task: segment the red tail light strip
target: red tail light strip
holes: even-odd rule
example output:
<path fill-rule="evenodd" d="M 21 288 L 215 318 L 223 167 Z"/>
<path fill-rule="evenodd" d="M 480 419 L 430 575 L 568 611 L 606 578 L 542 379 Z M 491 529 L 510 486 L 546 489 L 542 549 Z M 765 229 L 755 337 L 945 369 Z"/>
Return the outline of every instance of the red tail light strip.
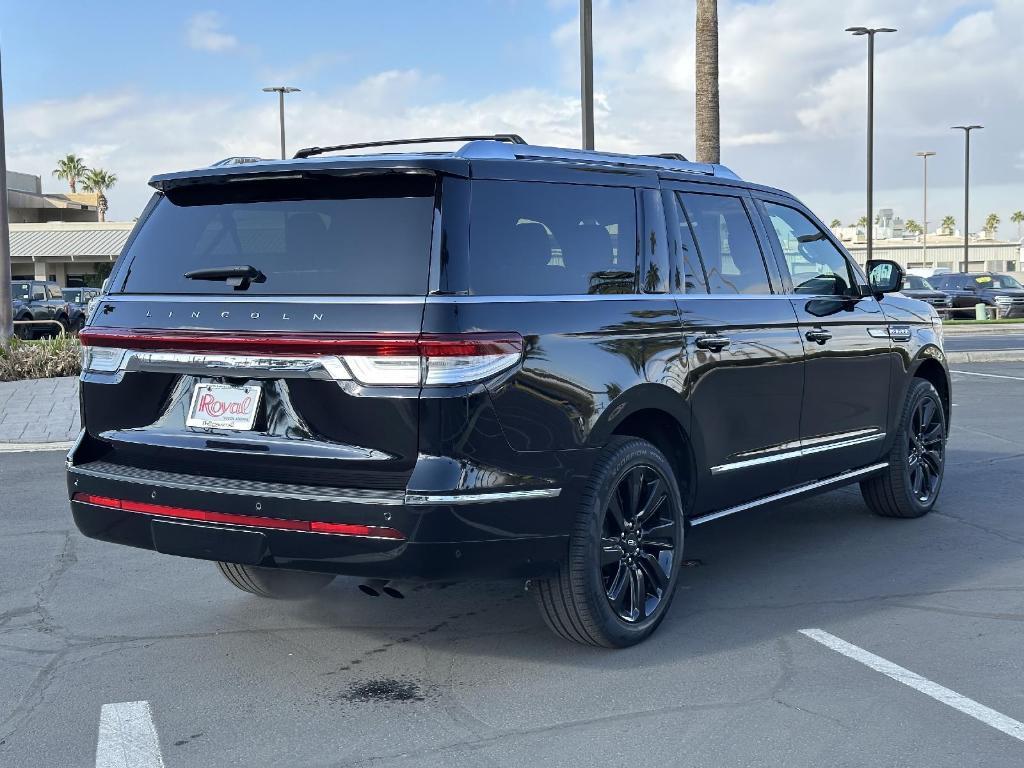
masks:
<path fill-rule="evenodd" d="M 313 521 L 288 520 L 256 516 L 242 515 L 175 507 L 120 499 L 81 492 L 73 494 L 74 501 L 107 508 L 161 517 L 262 528 L 362 537 L 402 540 L 406 537 L 397 530 L 385 527 Z"/>
<path fill-rule="evenodd" d="M 81 331 L 80 340 L 86 346 L 188 352 L 216 352 L 245 354 L 302 355 L 418 356 L 439 357 L 510 354 L 520 354 L 523 348 L 523 337 L 513 333 L 354 335 L 297 334 L 283 335 L 186 331 L 186 332 L 128 329 L 92 329 Z"/>

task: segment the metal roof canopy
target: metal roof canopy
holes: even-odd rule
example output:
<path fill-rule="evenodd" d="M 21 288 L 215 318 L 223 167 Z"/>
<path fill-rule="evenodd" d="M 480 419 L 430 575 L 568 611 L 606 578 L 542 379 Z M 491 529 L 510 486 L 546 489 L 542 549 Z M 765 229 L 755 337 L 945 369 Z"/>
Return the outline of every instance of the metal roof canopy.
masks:
<path fill-rule="evenodd" d="M 12 224 L 10 238 L 12 261 L 38 261 L 60 259 L 117 259 L 131 233 L 133 224 L 102 228 L 98 227 L 85 228 L 52 226 L 37 224 L 26 225 Z"/>

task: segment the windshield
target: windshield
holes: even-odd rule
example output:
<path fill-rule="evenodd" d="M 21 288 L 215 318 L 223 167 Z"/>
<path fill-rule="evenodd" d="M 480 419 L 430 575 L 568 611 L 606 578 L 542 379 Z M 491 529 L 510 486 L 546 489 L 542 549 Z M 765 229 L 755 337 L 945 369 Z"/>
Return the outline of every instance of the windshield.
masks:
<path fill-rule="evenodd" d="M 172 189 L 158 202 L 125 255 L 129 266 L 123 291 L 133 293 L 234 294 L 234 289 L 225 278 L 187 279 L 185 272 L 252 266 L 263 276 L 245 284 L 247 294 L 280 295 L 422 295 L 426 294 L 433 215 L 435 180 L 432 175 L 394 175 L 347 179 L 327 175 L 279 179 L 232 179 L 235 183 L 201 184 Z"/>
<path fill-rule="evenodd" d="M 907 275 L 904 280 L 904 287 L 909 290 L 935 290 L 931 284 L 925 279 L 921 277 L 913 275 Z"/>
<path fill-rule="evenodd" d="M 31 297 L 31 283 L 15 282 L 11 282 L 11 291 L 12 299 L 17 300 L 28 301 Z"/>
<path fill-rule="evenodd" d="M 976 278 L 974 282 L 979 288 L 994 289 L 1021 289 L 1022 287 L 1018 281 L 1012 277 L 1007 275 L 983 275 Z"/>

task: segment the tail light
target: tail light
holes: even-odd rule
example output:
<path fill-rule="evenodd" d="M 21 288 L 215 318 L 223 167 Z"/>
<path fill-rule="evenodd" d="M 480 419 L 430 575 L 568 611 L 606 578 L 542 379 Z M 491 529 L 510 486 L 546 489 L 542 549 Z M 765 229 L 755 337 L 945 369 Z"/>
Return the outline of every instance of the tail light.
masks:
<path fill-rule="evenodd" d="M 84 330 L 80 335 L 83 352 L 83 371 L 106 373 L 145 369 L 152 366 L 185 365 L 224 369 L 265 370 L 269 373 L 319 369 L 335 380 L 354 380 L 365 385 L 409 386 L 466 384 L 488 378 L 519 364 L 523 353 L 523 338 L 517 333 L 438 334 L 359 336 L 301 334 L 292 336 L 125 330 Z"/>

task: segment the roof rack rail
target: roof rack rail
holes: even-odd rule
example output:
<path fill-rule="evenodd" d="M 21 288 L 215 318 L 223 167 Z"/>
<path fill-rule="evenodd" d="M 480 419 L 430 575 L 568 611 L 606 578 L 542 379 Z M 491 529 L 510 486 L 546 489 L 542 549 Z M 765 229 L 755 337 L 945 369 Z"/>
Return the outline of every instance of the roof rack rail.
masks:
<path fill-rule="evenodd" d="M 671 160 L 675 160 L 684 162 L 688 162 L 688 160 L 682 153 L 674 152 L 668 152 L 664 153 L 658 153 L 650 156 Z"/>
<path fill-rule="evenodd" d="M 464 141 L 494 141 L 525 145 L 527 142 L 517 134 L 509 133 L 505 134 L 448 136 L 444 137 L 422 137 L 336 145 L 324 147 L 317 146 L 300 149 L 294 155 L 294 159 L 302 159 L 330 152 L 386 146 L 409 144 L 438 143 Z"/>

